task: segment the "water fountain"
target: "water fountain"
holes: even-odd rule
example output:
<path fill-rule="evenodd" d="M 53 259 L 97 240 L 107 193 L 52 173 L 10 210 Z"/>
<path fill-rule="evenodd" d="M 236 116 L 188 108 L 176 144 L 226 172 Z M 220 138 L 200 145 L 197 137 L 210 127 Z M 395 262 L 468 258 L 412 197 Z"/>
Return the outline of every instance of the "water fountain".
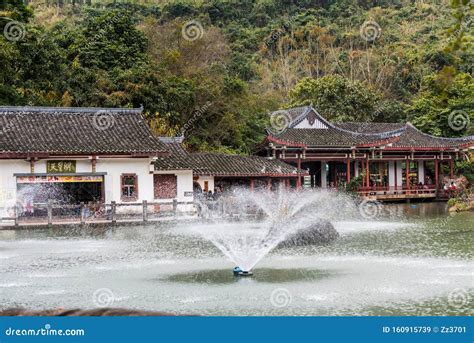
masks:
<path fill-rule="evenodd" d="M 18 230 L 0 230 L 0 308 L 23 307 L 31 309 L 62 308 L 93 308 L 99 303 L 94 296 L 100 289 L 113 307 L 132 308 L 196 315 L 359 315 L 472 315 L 474 292 L 472 274 L 474 215 L 466 212 L 451 216 L 443 203 L 418 203 L 416 209 L 402 203 L 381 205 L 374 218 L 371 211 L 360 211 L 359 202 L 345 195 L 327 191 L 312 191 L 251 194 L 243 190 L 238 190 L 211 205 L 200 221 L 167 222 L 144 225 L 117 224 L 113 227 L 97 227 Z M 303 244 L 323 240 L 320 236 L 303 235 L 313 226 L 319 228 L 329 221 L 341 236 L 331 244 L 321 245 Z M 237 265 L 254 273 L 252 277 L 234 277 L 231 270 Z"/>
<path fill-rule="evenodd" d="M 338 235 L 330 222 L 334 215 L 334 208 L 338 208 L 338 216 L 342 211 L 354 208 L 354 202 L 350 200 L 348 196 L 341 193 L 319 190 L 309 190 L 298 192 L 291 190 L 281 189 L 276 192 L 270 192 L 264 191 L 254 192 L 244 189 L 234 189 L 232 192 L 211 203 L 201 202 L 200 205 L 203 222 L 194 228 L 200 235 L 210 241 L 237 266 L 232 272 L 237 276 L 248 276 L 252 275 L 251 271 L 258 262 L 275 247 L 296 244 L 326 243 L 335 239 Z"/>

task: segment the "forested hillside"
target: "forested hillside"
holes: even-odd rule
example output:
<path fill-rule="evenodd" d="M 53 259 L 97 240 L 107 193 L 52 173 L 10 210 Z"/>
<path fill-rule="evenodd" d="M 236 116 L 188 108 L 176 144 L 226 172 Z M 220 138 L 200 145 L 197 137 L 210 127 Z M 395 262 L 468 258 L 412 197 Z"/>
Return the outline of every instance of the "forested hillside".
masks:
<path fill-rule="evenodd" d="M 153 128 L 158 134 L 179 134 L 184 130 L 188 147 L 198 150 L 215 150 L 249 153 L 264 135 L 269 112 L 280 108 L 311 103 L 324 116 L 333 121 L 410 121 L 425 132 L 436 135 L 455 136 L 473 134 L 474 106 L 472 15 L 474 3 L 464 0 L 441 1 L 375 0 L 255 0 L 220 0 L 200 1 L 182 0 L 146 2 L 34 1 L 25 6 L 21 0 L 3 0 L 0 21 L 3 34 L 0 38 L 0 105 L 143 107 Z"/>

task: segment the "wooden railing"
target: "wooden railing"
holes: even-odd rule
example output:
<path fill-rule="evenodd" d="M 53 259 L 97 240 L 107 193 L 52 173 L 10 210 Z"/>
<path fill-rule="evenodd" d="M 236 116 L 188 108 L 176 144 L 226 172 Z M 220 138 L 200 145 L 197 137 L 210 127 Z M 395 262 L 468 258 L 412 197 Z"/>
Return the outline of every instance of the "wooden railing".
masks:
<path fill-rule="evenodd" d="M 360 195 L 365 196 L 388 195 L 424 195 L 441 196 L 445 195 L 445 191 L 441 189 L 438 189 L 434 186 L 415 186 L 408 188 L 405 186 L 374 186 L 370 187 L 360 187 L 356 190 Z"/>
<path fill-rule="evenodd" d="M 171 202 L 147 202 L 147 201 L 132 203 L 117 203 L 113 201 L 109 204 L 102 203 L 60 204 L 56 204 L 52 202 L 31 204 L 24 209 L 17 205 L 11 208 L 12 216 L 0 218 L 2 222 L 8 221 L 13 222 L 14 226 L 23 225 L 41 225 L 68 224 L 106 223 L 127 222 L 140 222 L 157 221 L 164 218 L 172 218 L 181 215 L 188 215 L 196 213 L 194 202 L 190 201 L 187 202 L 174 200 Z M 179 205 L 189 205 L 190 210 L 179 210 Z"/>

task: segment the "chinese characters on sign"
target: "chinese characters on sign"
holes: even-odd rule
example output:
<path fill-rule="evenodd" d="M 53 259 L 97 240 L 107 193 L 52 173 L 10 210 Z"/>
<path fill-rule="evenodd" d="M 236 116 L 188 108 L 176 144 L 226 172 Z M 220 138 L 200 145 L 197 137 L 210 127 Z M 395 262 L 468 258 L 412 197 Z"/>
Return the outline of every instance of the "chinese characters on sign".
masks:
<path fill-rule="evenodd" d="M 76 161 L 47 161 L 47 173 L 75 173 L 76 171 Z"/>

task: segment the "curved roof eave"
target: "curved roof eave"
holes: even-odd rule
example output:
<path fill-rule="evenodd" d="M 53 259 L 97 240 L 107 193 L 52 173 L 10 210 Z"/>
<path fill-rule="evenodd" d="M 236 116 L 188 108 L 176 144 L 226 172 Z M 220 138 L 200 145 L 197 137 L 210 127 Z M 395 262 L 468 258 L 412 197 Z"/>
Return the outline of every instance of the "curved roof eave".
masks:
<path fill-rule="evenodd" d="M 412 123 L 408 122 L 405 124 L 419 133 L 418 134 L 435 139 L 441 140 L 454 141 L 465 141 L 469 142 L 469 140 L 470 140 L 474 141 L 474 135 L 470 136 L 462 137 L 443 137 L 431 135 L 427 133 L 422 132 L 422 131 L 415 127 Z"/>

